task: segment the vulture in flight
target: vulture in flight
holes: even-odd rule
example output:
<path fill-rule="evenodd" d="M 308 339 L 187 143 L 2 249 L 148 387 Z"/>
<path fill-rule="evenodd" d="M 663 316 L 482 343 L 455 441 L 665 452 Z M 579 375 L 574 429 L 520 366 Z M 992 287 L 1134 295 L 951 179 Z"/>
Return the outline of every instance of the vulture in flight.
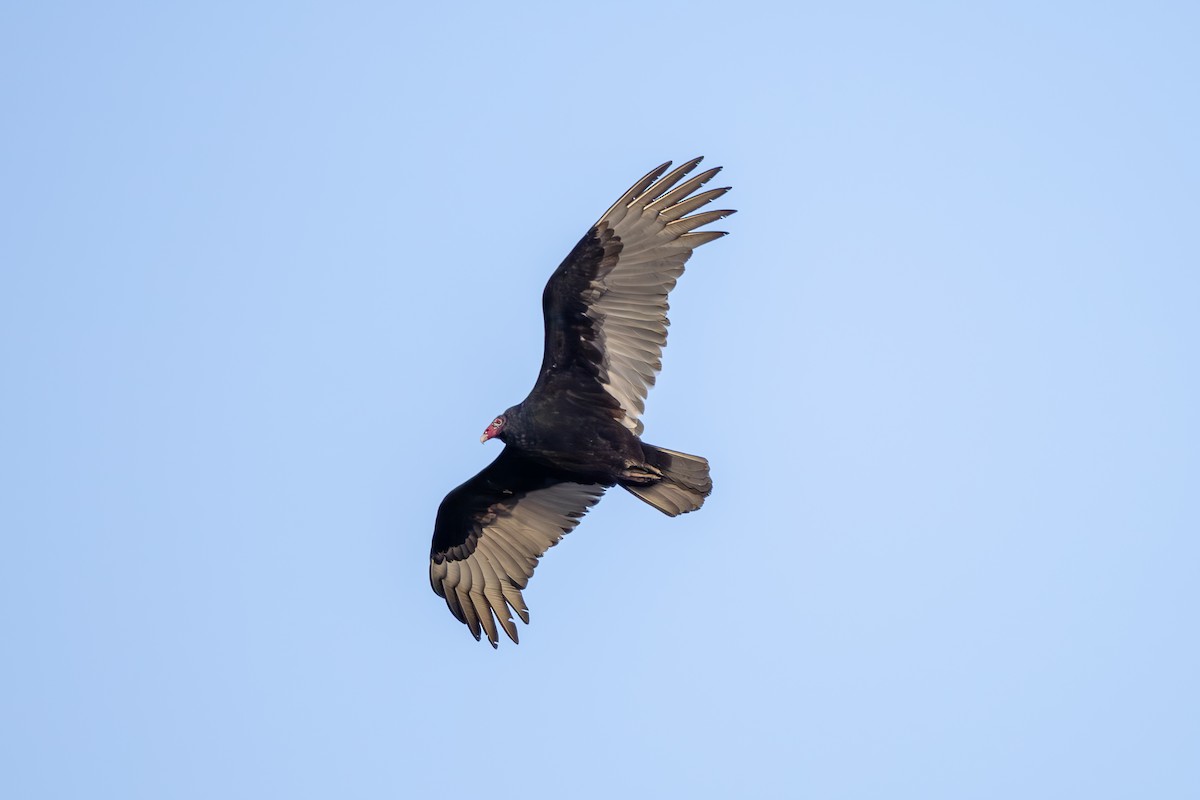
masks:
<path fill-rule="evenodd" d="M 530 614 L 521 594 L 542 555 L 574 527 L 610 486 L 618 485 L 670 517 L 699 509 L 712 489 L 707 459 L 647 444 L 640 439 L 645 398 L 661 366 L 661 353 L 667 337 L 667 298 L 695 248 L 725 235 L 724 231 L 696 230 L 733 213 L 732 209 L 695 212 L 727 192 L 729 187 L 699 191 L 721 168 L 689 176 L 702 159 L 696 158 L 669 172 L 670 161 L 650 171 L 619 198 L 588 231 L 550 277 L 542 296 L 545 336 L 543 361 L 535 384 L 526 399 L 491 420 L 480 440 L 500 439 L 506 446 L 491 464 L 447 495 L 437 511 L 430 557 L 431 586 L 478 641 L 483 631 L 494 648 L 501 628 L 515 644 L 519 637 L 510 609 L 528 625 Z"/>

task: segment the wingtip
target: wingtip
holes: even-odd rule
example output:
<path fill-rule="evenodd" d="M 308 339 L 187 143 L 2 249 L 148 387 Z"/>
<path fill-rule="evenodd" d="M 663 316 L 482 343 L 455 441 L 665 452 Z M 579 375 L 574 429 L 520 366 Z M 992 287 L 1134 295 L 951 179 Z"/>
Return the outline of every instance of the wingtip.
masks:
<path fill-rule="evenodd" d="M 704 161 L 704 156 L 698 156 L 681 163 L 681 164 L 677 171 L 681 178 L 690 174 Z"/>

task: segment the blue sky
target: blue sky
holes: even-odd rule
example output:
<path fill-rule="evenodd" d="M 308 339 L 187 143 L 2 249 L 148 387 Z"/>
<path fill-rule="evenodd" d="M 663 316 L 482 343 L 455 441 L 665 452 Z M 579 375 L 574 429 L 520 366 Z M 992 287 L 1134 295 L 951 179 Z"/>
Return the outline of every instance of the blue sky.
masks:
<path fill-rule="evenodd" d="M 0 636 L 0 794 L 6 797 L 409 797 L 432 792 L 506 797 L 779 796 L 840 798 L 1195 797 L 1200 791 L 1197 492 L 1200 473 L 1197 12 L 1186 3 L 691 4 L 603 5 L 206 4 L 192 8 L 9 3 L 0 13 L 0 368 Z M 614 492 L 544 562 L 526 594 L 534 618 L 518 646 L 477 644 L 427 586 L 428 538 L 439 499 L 499 452 L 477 442 L 490 417 L 526 395 L 541 357 L 540 287 L 595 217 L 650 166 L 701 154 L 726 167 L 732 235 L 699 251 L 673 296 L 671 339 L 645 418 L 647 441 L 708 456 L 717 488 L 703 511 L 673 520 Z"/>

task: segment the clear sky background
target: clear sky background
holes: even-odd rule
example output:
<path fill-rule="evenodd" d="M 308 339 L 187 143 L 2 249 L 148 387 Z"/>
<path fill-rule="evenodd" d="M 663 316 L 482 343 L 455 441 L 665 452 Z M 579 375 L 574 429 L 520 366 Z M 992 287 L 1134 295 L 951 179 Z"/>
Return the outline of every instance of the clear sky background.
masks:
<path fill-rule="evenodd" d="M 1103 798 L 1200 796 L 1200 524 L 1198 11 L 1193 3 L 612 3 L 602 4 L 6 4 L 0 14 L 0 641 L 0 795 L 10 798 L 525 797 Z M 477 441 L 488 420 L 529 391 L 541 356 L 540 290 L 551 271 L 600 213 L 650 166 L 702 154 L 725 168 L 732 235 L 699 250 L 674 295 L 664 373 L 648 402 L 646 440 L 710 457 L 717 488 L 702 512 L 671 520 L 618 490 L 544 560 L 526 595 L 533 614 L 520 646 L 477 644 L 428 588 L 427 553 L 437 503 L 500 451 Z"/>

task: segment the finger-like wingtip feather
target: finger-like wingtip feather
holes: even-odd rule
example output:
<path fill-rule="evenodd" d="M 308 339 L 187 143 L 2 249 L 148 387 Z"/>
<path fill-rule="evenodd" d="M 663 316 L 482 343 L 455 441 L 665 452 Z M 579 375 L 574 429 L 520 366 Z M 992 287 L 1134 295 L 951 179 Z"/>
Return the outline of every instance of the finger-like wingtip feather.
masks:
<path fill-rule="evenodd" d="M 679 234 L 683 234 L 709 223 L 725 218 L 734 212 L 728 210 L 716 210 L 695 214 L 673 222 L 667 225 L 668 230 Z"/>
<path fill-rule="evenodd" d="M 628 205 L 641 195 L 671 166 L 672 162 L 668 160 L 651 170 L 635 183 L 602 215 L 601 220 L 616 209 Z"/>
<path fill-rule="evenodd" d="M 726 194 L 732 187 L 721 187 L 702 192 L 689 198 L 683 199 L 659 212 L 659 218 L 668 223 L 672 222 Z"/>
<path fill-rule="evenodd" d="M 703 157 L 698 157 L 682 164 L 674 170 L 656 182 L 639 195 L 637 199 L 647 198 L 653 201 L 663 196 L 677 183 L 688 174 L 701 162 Z"/>

